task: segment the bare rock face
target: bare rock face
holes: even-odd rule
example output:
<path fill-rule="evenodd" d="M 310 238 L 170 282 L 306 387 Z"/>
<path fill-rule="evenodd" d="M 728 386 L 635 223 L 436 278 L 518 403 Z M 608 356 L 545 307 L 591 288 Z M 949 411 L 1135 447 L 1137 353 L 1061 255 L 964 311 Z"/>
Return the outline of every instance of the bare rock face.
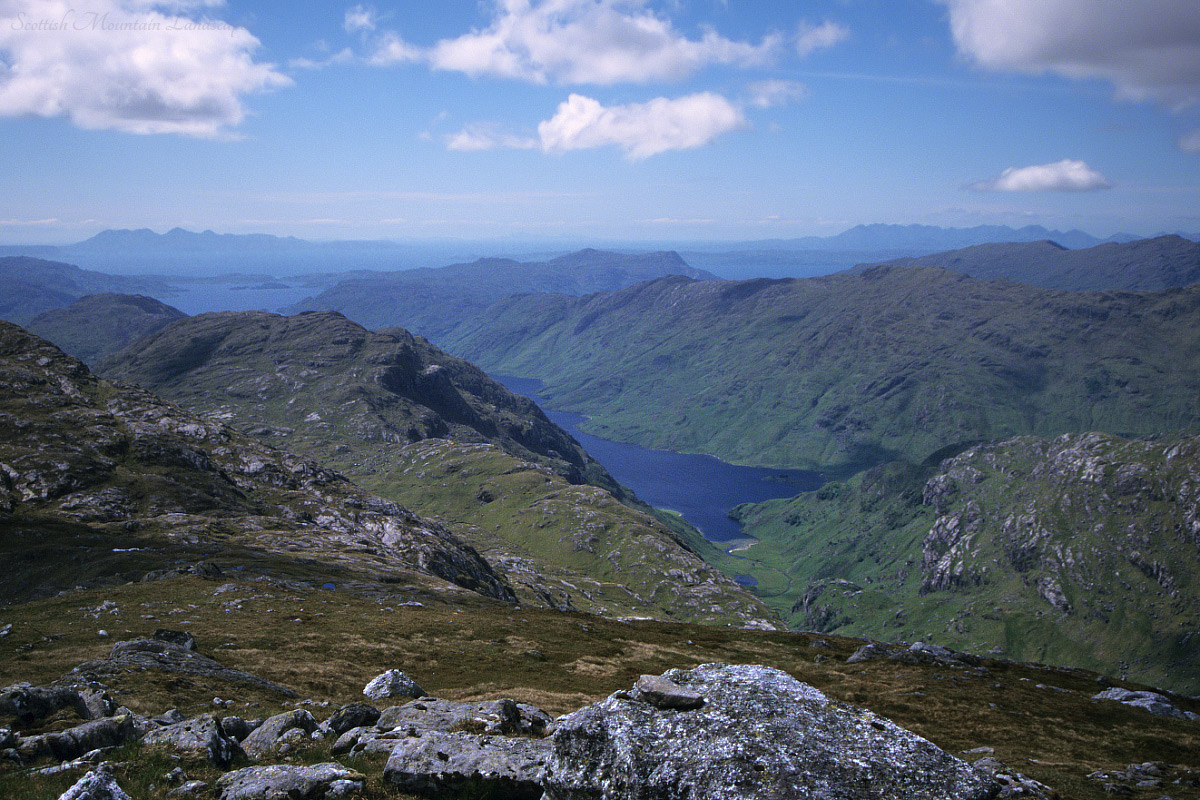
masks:
<path fill-rule="evenodd" d="M 868 711 L 828 699 L 822 693 L 780 671 L 765 667 L 710 664 L 686 671 L 672 669 L 661 677 L 704 698 L 704 706 L 690 710 L 660 708 L 623 691 L 562 719 L 553 736 L 554 749 L 543 780 L 547 800 L 598 800 L 615 797 L 631 800 L 706 800 L 805 798 L 832 800 L 893 797 L 909 800 L 984 800 L 995 796 L 999 788 L 991 778 L 925 740 Z"/>
<path fill-rule="evenodd" d="M 521 713 L 517 705 L 512 699 L 474 702 L 463 702 L 426 698 L 384 710 L 376 725 L 383 730 L 405 730 L 422 731 L 433 730 L 447 732 L 466 729 L 472 732 L 504 735 L 521 733 L 522 729 Z"/>
<path fill-rule="evenodd" d="M 384 780 L 405 792 L 434 797 L 442 797 L 474 787 L 492 794 L 486 795 L 516 800 L 538 800 L 543 792 L 541 783 L 545 765 L 550 753 L 550 742 L 545 740 L 427 731 L 418 736 L 401 739 L 392 751 L 385 769 Z"/>

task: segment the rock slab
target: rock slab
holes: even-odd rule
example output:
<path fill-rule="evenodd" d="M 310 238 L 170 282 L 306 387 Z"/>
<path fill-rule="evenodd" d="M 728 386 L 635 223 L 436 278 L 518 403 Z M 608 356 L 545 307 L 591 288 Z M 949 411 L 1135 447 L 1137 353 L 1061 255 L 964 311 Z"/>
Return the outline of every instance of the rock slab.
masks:
<path fill-rule="evenodd" d="M 244 768 L 223 775 L 217 782 L 221 800 L 324 800 L 353 795 L 362 791 L 365 779 L 364 775 L 334 762 L 328 762 L 309 766 L 275 765 Z"/>
<path fill-rule="evenodd" d="M 867 710 L 837 702 L 779 670 L 764 667 L 709 664 L 687 671 L 671 670 L 662 677 L 705 698 L 704 706 L 694 710 L 662 709 L 636 698 L 633 692 L 618 692 L 603 701 L 562 718 L 553 736 L 553 748 L 543 781 L 547 800 L 740 800 L 904 798 L 908 800 L 988 800 L 1000 789 L 990 777 L 924 739 Z"/>
<path fill-rule="evenodd" d="M 551 743 L 547 740 L 429 731 L 419 736 L 399 740 L 386 764 L 384 780 L 405 792 L 432 797 L 441 797 L 475 790 L 480 796 L 499 797 L 514 800 L 537 800 L 543 796 L 542 781 Z"/>

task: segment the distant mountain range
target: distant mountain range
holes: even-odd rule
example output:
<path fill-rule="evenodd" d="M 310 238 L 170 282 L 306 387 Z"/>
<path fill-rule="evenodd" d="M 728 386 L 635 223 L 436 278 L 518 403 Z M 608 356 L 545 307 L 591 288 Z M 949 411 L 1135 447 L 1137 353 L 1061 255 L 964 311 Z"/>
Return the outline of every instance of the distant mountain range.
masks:
<path fill-rule="evenodd" d="M 212 275 L 235 272 L 266 273 L 278 276 L 356 270 L 399 270 L 469 261 L 482 256 L 505 254 L 524 259 L 547 259 L 576 248 L 564 242 L 335 240 L 315 241 L 261 234 L 219 234 L 210 230 L 195 232 L 176 227 L 160 235 L 148 229 L 105 230 L 82 242 L 59 246 L 0 246 L 0 255 L 20 255 L 68 262 L 87 268 L 123 274 Z M 962 228 L 916 225 L 862 224 L 835 235 L 780 239 L 713 242 L 678 241 L 665 246 L 682 252 L 687 263 L 726 278 L 769 277 L 795 277 L 827 273 L 856 263 L 922 255 L 988 243 L 1049 240 L 1072 249 L 1137 240 L 1137 236 L 1119 233 L 1104 240 L 1078 230 L 1060 231 L 1032 225 L 1020 228 L 990 225 Z M 645 252 L 646 242 L 609 243 L 609 249 L 625 252 Z M 1200 236 L 1181 234 L 1196 241 Z"/>
<path fill-rule="evenodd" d="M 712 454 L 737 463 L 832 470 L 855 469 L 898 457 L 919 462 L 946 445 L 1030 433 L 1044 435 L 1093 430 L 1138 434 L 1200 427 L 1200 285 L 1153 294 L 1059 292 L 1015 283 L 982 281 L 942 269 L 877 266 L 865 271 L 798 280 L 721 282 L 668 277 L 615 292 L 585 296 L 527 295 L 507 298 L 447 336 L 445 348 L 495 373 L 540 378 L 547 382 L 543 393 L 557 407 L 586 414 L 588 433 L 647 446 Z"/>
<path fill-rule="evenodd" d="M 937 266 L 982 279 L 1002 279 L 1048 288 L 1076 291 L 1097 290 L 1154 291 L 1200 282 L 1200 244 L 1175 235 L 1171 235 L 1121 244 L 1109 243 L 1078 250 L 1070 250 L 1053 241 L 983 244 L 947 252 L 886 262 L 898 266 Z"/>
<path fill-rule="evenodd" d="M 119 276 L 81 269 L 75 265 L 26 256 L 0 257 L 0 318 L 25 326 L 41 312 L 68 305 L 86 295 L 100 293 L 151 294 L 169 293 L 169 288 L 165 281 L 156 278 Z"/>
<path fill-rule="evenodd" d="M 468 263 L 393 272 L 357 274 L 343 280 L 320 294 L 285 309 L 289 314 L 307 310 L 335 310 L 370 328 L 400 326 L 436 341 L 501 298 L 520 293 L 551 293 L 578 295 L 620 289 L 639 282 L 668 275 L 678 275 L 701 279 L 716 279 L 715 275 L 690 267 L 677 253 L 669 251 L 640 254 L 626 254 L 587 249 L 545 261 L 523 262 L 510 259 L 488 258 Z"/>

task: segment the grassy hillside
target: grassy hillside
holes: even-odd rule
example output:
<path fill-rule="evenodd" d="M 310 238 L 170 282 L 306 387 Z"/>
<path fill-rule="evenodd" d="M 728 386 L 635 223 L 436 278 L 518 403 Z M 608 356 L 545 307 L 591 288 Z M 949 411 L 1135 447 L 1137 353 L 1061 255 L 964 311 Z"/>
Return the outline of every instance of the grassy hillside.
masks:
<path fill-rule="evenodd" d="M 215 416 L 278 446 L 309 455 L 370 489 L 440 521 L 483 553 L 516 589 L 523 603 L 578 609 L 615 616 L 647 616 L 730 624 L 771 623 L 773 613 L 700 557 L 718 552 L 695 532 L 672 527 L 630 496 L 568 435 L 548 420 L 531 400 L 513 394 L 473 366 L 400 329 L 371 332 L 331 311 L 286 317 L 260 312 L 203 314 L 174 324 L 128 348 L 105 364 L 104 374 L 116 380 L 136 382 L 191 409 Z"/>
<path fill-rule="evenodd" d="M 1200 437 L 1156 437 L 1131 441 L 1100 433 L 1045 439 L 1026 437 L 974 447 L 934 467 L 892 463 L 792 499 L 740 507 L 737 512 L 748 533 L 760 539 L 733 568 L 759 579 L 758 592 L 795 627 L 899 641 L 926 638 L 1010 658 L 1081 666 L 1194 693 L 1200 690 L 1200 528 L 1195 511 L 1200 505 Z"/>
<path fill-rule="evenodd" d="M 986 280 L 1003 279 L 1047 288 L 1077 291 L 1091 290 L 1156 291 L 1200 282 L 1200 244 L 1175 235 L 1170 235 L 1126 243 L 1107 243 L 1085 249 L 1071 250 L 1051 241 L 1023 243 L 990 243 L 932 255 L 900 259 L 886 263 L 899 266 L 937 266 Z"/>
<path fill-rule="evenodd" d="M 67 305 L 84 296 L 97 293 L 160 293 L 168 288 L 162 280 L 151 277 L 118 276 L 82 269 L 70 264 L 24 256 L 0 257 L 0 319 L 25 325 L 42 312 Z"/>
<path fill-rule="evenodd" d="M 542 262 L 519 262 L 511 259 L 491 258 L 442 267 L 358 275 L 342 281 L 314 297 L 296 304 L 287 311 L 335 310 L 371 329 L 397 325 L 437 341 L 461 322 L 473 317 L 495 301 L 516 293 L 547 292 L 575 295 L 619 289 L 642 281 L 673 274 L 699 278 L 714 278 L 712 274 L 691 268 L 674 252 L 626 254 L 588 249 Z"/>
<path fill-rule="evenodd" d="M 710 454 L 738 463 L 847 472 L 897 458 L 918 462 L 947 445 L 1029 433 L 1045 435 L 1092 430 L 1139 434 L 1200 427 L 1200 286 L 1151 293 L 1068 293 L 1003 282 L 985 282 L 936 268 L 875 267 L 864 272 L 809 279 L 719 282 L 666 278 L 614 292 L 587 296 L 535 295 L 510 298 L 491 306 L 485 318 L 460 326 L 447 341 L 447 348 L 493 372 L 544 379 L 546 395 L 556 406 L 589 415 L 588 433 L 649 446 Z"/>
<path fill-rule="evenodd" d="M 177 309 L 152 298 L 139 295 L 103 293 L 83 297 L 67 306 L 46 311 L 35 317 L 28 325 L 29 331 L 54 343 L 68 353 L 93 366 L 105 357 L 143 337 L 186 315 Z"/>

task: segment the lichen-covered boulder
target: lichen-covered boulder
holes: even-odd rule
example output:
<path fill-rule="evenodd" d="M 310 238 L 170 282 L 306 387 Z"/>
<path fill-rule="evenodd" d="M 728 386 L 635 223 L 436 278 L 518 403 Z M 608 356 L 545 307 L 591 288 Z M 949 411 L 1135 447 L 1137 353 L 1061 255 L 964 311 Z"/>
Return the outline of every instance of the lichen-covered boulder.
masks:
<path fill-rule="evenodd" d="M 416 731 L 436 730 L 446 732 L 458 730 L 474 733 L 501 734 L 513 734 L 521 732 L 522 724 L 520 710 L 515 702 L 509 699 L 475 702 L 462 702 L 425 698 L 385 709 L 375 724 L 382 730 L 406 729 Z"/>
<path fill-rule="evenodd" d="M 355 703 L 343 706 L 333 713 L 322 727 L 334 736 L 339 736 L 354 728 L 374 725 L 380 718 L 380 710 L 368 704 Z"/>
<path fill-rule="evenodd" d="M 384 780 L 404 792 L 434 797 L 441 797 L 472 790 L 484 796 L 510 798 L 514 800 L 538 800 L 543 792 L 541 783 L 550 748 L 549 740 L 428 731 L 418 736 L 398 740 L 386 764 Z"/>
<path fill-rule="evenodd" d="M 120 787 L 112 774 L 103 767 L 96 770 L 90 771 L 60 796 L 57 800 L 131 800 L 130 796 Z"/>
<path fill-rule="evenodd" d="M 425 696 L 426 692 L 411 678 L 401 670 L 393 669 L 378 675 L 365 686 L 363 694 L 371 700 L 382 700 L 392 698 L 419 698 Z"/>
<path fill-rule="evenodd" d="M 993 779 L 924 739 L 867 710 L 834 701 L 783 672 L 768 667 L 709 664 L 688 671 L 671 670 L 662 677 L 704 698 L 701 707 L 689 709 L 661 708 L 624 691 L 561 719 L 553 736 L 553 749 L 543 781 L 547 800 L 707 800 L 807 798 L 826 800 L 862 800 L 866 798 L 903 798 L 907 800 L 986 800 L 999 790 Z"/>
<path fill-rule="evenodd" d="M 150 731 L 142 740 L 144 745 L 165 747 L 183 755 L 195 758 L 205 759 L 222 768 L 227 768 L 235 757 L 242 754 L 242 750 L 238 743 L 224 732 L 220 721 L 212 715 L 205 715 Z"/>
<path fill-rule="evenodd" d="M 275 765 L 243 768 L 224 775 L 216 781 L 221 800 L 327 800 L 359 793 L 363 790 L 365 775 L 334 762 L 327 762 L 309 766 Z"/>
<path fill-rule="evenodd" d="M 307 736 L 317 729 L 318 725 L 312 714 L 305 710 L 295 710 L 270 717 L 242 740 L 241 745 L 247 756 L 255 760 L 259 760 L 277 751 L 289 731 L 298 730 Z"/>

